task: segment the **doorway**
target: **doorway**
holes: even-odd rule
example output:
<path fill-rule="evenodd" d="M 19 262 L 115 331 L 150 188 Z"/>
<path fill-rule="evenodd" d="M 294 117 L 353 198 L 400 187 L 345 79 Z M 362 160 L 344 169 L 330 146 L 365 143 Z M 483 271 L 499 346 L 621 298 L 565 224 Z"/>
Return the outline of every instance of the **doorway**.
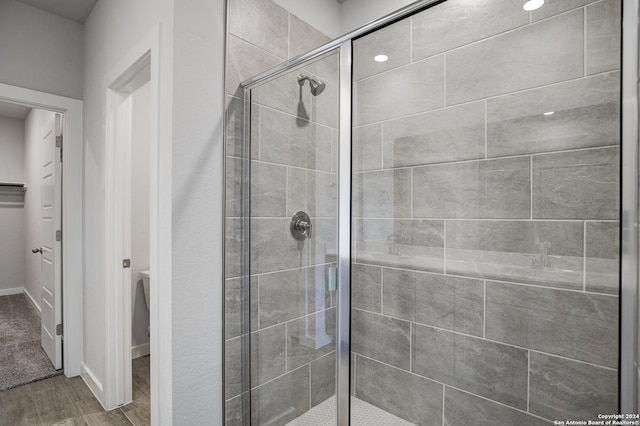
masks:
<path fill-rule="evenodd" d="M 55 186 L 48 186 L 47 197 L 36 196 L 33 202 L 35 208 L 33 221 L 42 222 L 47 231 L 48 250 L 40 235 L 24 247 L 37 265 L 34 276 L 38 276 L 46 261 L 40 264 L 40 247 L 48 252 L 48 260 L 53 258 L 49 255 L 57 250 L 58 271 L 52 271 L 52 275 L 57 274 L 57 284 L 50 284 L 46 290 L 52 293 L 47 303 L 41 303 L 40 294 L 41 288 L 31 285 L 31 304 L 36 307 L 48 306 L 44 311 L 49 321 L 46 334 L 50 341 L 50 346 L 55 367 L 62 368 L 66 376 L 72 377 L 81 373 L 83 337 L 82 331 L 82 198 L 81 101 L 0 83 L 0 101 L 20 106 L 41 116 L 42 120 L 33 120 L 35 138 L 41 141 L 38 151 L 49 136 L 47 150 L 51 165 L 65 163 L 65 179 L 51 179 L 50 166 L 46 174 L 42 173 L 47 167 L 38 166 L 39 183 L 31 189 L 39 188 L 42 182 L 57 182 L 59 189 L 55 191 Z M 15 202 L 19 204 L 24 203 L 25 196 L 35 195 L 35 191 L 29 194 L 20 188 L 24 193 Z M 58 213 L 52 216 L 47 213 L 53 206 L 57 206 Z M 67 148 L 62 150 L 55 146 L 58 141 Z M 56 257 L 50 266 L 55 270 Z M 43 283 L 33 277 L 32 282 Z M 65 136 L 57 141 L 55 136 Z M 40 162 L 40 150 L 36 155 Z M 35 233 L 40 234 L 40 225 Z M 57 222 L 58 226 L 49 226 Z M 60 343 L 64 337 L 64 346 Z M 35 254 L 30 249 L 38 250 Z"/>

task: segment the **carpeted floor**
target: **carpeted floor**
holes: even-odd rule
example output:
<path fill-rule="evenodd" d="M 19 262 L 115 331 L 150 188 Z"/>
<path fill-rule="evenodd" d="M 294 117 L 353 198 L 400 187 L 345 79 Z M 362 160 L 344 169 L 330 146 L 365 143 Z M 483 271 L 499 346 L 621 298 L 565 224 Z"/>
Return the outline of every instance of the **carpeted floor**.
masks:
<path fill-rule="evenodd" d="M 0 392 L 17 386 L 61 374 L 62 370 L 56 371 L 41 346 L 41 327 L 40 318 L 37 312 L 24 294 L 0 297 Z"/>

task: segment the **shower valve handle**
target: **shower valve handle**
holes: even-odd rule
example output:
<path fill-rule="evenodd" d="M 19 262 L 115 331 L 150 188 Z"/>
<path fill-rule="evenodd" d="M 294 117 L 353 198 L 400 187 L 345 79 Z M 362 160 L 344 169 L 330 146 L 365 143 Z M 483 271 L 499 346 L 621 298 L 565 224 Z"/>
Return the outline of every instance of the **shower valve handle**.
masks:
<path fill-rule="evenodd" d="M 35 254 L 40 253 L 42 254 L 43 253 L 42 248 L 34 248 L 30 251 Z"/>
<path fill-rule="evenodd" d="M 290 227 L 290 231 L 292 236 L 297 240 L 304 240 L 311 237 L 312 227 L 311 221 L 309 217 L 305 212 L 300 211 L 292 216 Z"/>

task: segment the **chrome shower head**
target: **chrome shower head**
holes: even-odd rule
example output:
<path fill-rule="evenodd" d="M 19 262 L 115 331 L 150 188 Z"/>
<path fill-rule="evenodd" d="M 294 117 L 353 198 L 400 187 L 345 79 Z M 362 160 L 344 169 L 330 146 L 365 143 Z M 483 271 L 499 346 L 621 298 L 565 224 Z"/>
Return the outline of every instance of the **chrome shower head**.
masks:
<path fill-rule="evenodd" d="M 323 92 L 326 87 L 325 83 L 314 79 L 308 76 L 298 75 L 297 80 L 299 85 L 303 87 L 305 80 L 309 81 L 310 88 L 312 95 L 317 96 Z"/>

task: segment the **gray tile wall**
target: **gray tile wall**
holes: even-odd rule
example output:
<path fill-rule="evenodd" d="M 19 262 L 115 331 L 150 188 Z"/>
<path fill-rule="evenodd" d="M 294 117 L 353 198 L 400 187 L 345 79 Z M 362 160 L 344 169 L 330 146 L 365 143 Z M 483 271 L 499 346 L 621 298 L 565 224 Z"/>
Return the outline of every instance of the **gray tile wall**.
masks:
<path fill-rule="evenodd" d="M 335 171 L 337 109 L 337 63 L 334 58 L 325 58 L 301 70 L 296 70 L 253 91 L 251 111 L 251 219 L 250 223 L 252 240 L 251 301 L 243 297 L 241 273 L 241 234 L 242 168 L 248 160 L 242 149 L 243 127 L 243 108 L 240 82 L 329 40 L 326 36 L 270 0 L 230 0 L 229 5 L 229 30 L 227 60 L 227 118 L 226 122 L 227 174 L 226 284 L 225 299 L 226 364 L 225 368 L 227 424 L 241 424 L 242 356 L 242 309 L 249 304 L 251 311 L 251 371 L 252 421 L 256 424 L 284 424 L 332 396 L 335 388 L 335 312 L 331 295 L 326 289 L 325 264 L 335 261 L 336 176 Z M 299 245 L 289 234 L 289 218 L 298 210 L 305 210 L 313 217 L 313 238 Z M 313 98 L 307 85 L 300 90 L 296 77 L 300 72 L 325 81 L 327 87 L 321 97 Z"/>
<path fill-rule="evenodd" d="M 542 9 L 529 13 L 522 10 L 523 0 L 450 0 L 354 42 L 354 114 L 353 149 L 354 264 L 352 270 L 352 348 L 355 353 L 354 395 L 416 424 L 477 425 L 550 424 L 552 420 L 595 419 L 598 413 L 615 412 L 617 404 L 620 68 L 620 0 L 546 0 Z M 372 56 L 385 53 L 390 60 L 378 65 Z"/>

